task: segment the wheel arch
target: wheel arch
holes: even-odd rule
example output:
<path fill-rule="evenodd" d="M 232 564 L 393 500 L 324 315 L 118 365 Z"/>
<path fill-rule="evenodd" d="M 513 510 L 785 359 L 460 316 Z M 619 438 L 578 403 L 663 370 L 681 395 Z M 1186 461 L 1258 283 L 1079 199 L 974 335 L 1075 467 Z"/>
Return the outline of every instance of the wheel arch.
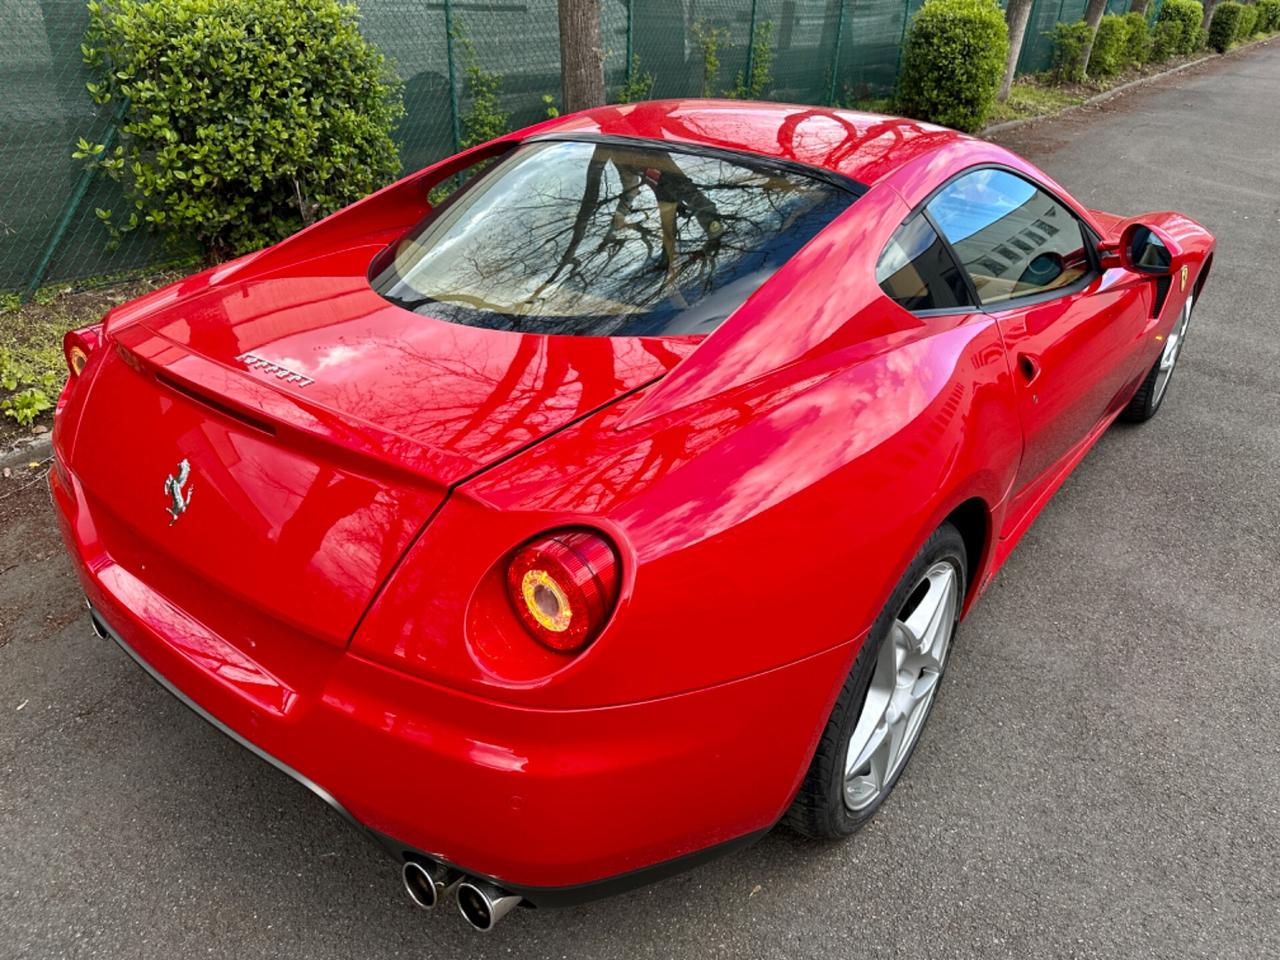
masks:
<path fill-rule="evenodd" d="M 975 587 L 980 581 L 981 573 L 985 566 L 993 527 L 990 508 L 983 498 L 975 496 L 963 501 L 948 513 L 943 522 L 952 524 L 958 531 L 964 543 L 966 554 L 966 574 L 965 607 L 966 611 L 975 593 Z"/>
<path fill-rule="evenodd" d="M 1214 252 L 1210 251 L 1206 257 L 1198 273 L 1193 290 L 1195 299 L 1198 301 L 1213 264 L 1214 258 Z"/>

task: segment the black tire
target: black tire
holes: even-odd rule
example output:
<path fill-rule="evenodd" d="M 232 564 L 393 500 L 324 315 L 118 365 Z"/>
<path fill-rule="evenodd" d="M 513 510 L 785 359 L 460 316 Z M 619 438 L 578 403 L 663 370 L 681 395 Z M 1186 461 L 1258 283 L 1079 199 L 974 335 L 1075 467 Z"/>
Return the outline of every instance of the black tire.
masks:
<path fill-rule="evenodd" d="M 928 569 L 940 561 L 950 561 L 956 566 L 962 593 L 956 612 L 962 606 L 967 567 L 964 541 L 953 525 L 944 522 L 921 548 L 898 583 L 857 656 L 829 717 L 807 774 L 783 822 L 801 835 L 814 838 L 838 838 L 852 834 L 872 818 L 889 795 L 909 762 L 919 737 L 910 745 L 906 757 L 871 806 L 855 812 L 845 805 L 844 771 L 849 742 L 865 703 L 874 667 L 881 648 L 888 638 L 895 618 L 901 613 Z"/>
<path fill-rule="evenodd" d="M 1162 388 L 1160 383 L 1161 365 L 1164 359 L 1163 353 L 1156 361 L 1129 402 L 1120 414 L 1120 420 L 1132 423 L 1143 423 L 1153 418 L 1160 408 L 1167 394 L 1185 338 L 1189 324 L 1191 308 L 1197 299 L 1200 291 L 1198 286 L 1194 288 L 1193 298 L 1184 306 L 1185 316 L 1180 318 L 1175 328 L 1179 339 L 1179 346 Z"/>
<path fill-rule="evenodd" d="M 1155 416 L 1167 394 L 1167 385 L 1163 392 L 1157 392 L 1157 382 L 1159 377 L 1161 361 L 1159 357 L 1132 398 L 1120 414 L 1120 419 L 1130 423 L 1143 423 Z"/>

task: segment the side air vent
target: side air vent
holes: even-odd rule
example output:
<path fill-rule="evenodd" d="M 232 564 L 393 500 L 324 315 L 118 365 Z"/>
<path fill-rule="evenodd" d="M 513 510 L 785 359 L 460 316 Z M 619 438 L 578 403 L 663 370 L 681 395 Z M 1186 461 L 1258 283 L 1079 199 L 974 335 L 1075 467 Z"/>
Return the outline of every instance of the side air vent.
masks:
<path fill-rule="evenodd" d="M 1155 286 L 1155 296 L 1153 302 L 1151 315 L 1155 317 L 1160 315 L 1171 288 L 1172 280 L 1171 276 L 1161 276 L 1156 279 Z"/>

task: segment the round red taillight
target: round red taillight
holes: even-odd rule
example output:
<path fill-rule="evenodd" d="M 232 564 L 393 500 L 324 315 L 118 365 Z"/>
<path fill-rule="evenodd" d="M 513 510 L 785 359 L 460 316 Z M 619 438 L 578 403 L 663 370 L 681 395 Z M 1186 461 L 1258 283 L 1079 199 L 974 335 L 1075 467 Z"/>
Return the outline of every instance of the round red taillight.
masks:
<path fill-rule="evenodd" d="M 544 535 L 520 548 L 512 557 L 507 573 L 507 583 L 512 604 L 522 624 L 535 639 L 556 652 L 580 651 L 597 636 L 612 610 L 618 594 L 619 574 L 617 555 L 611 544 L 599 534 L 580 530 L 566 530 Z"/>

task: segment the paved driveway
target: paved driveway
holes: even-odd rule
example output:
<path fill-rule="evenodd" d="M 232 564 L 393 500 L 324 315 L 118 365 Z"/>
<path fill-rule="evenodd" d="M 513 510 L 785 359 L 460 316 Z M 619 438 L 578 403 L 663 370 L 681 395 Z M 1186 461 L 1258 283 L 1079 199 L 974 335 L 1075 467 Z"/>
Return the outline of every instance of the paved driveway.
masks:
<path fill-rule="evenodd" d="M 1110 430 L 1050 505 L 964 627 L 935 717 L 894 797 L 867 830 L 841 845 L 814 844 L 778 830 L 748 851 L 649 889 L 568 911 L 520 911 L 487 937 L 473 933 L 451 909 L 427 917 L 408 906 L 394 868 L 320 802 L 191 715 L 110 645 L 92 639 L 39 485 L 0 503 L 0 957 L 441 957 L 1154 957 L 1280 957 L 1280 455 L 1280 44 L 1188 71 L 1105 107 L 1005 136 L 1090 204 L 1124 213 L 1178 207 L 1218 233 L 1217 263 L 1163 411 L 1149 426 Z"/>

